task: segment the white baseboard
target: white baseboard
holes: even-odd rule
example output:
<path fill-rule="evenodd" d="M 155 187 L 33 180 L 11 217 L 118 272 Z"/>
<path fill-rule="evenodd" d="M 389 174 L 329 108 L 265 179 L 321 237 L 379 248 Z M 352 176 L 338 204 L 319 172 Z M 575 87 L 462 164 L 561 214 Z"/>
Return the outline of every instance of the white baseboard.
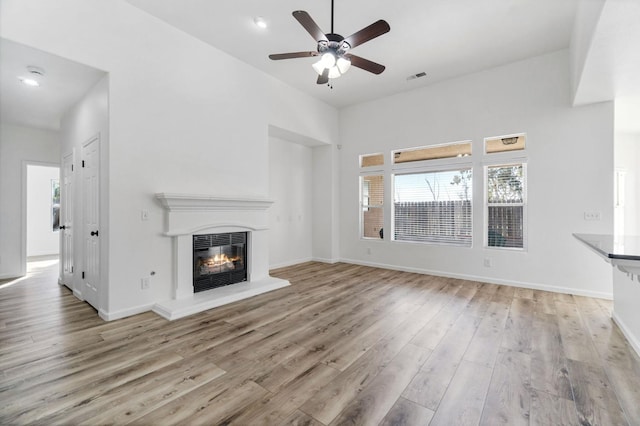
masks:
<path fill-rule="evenodd" d="M 365 266 L 377 267 L 378 268 L 431 275 L 450 278 L 461 279 L 480 282 L 532 289 L 558 293 L 613 300 L 613 293 L 598 292 L 572 288 L 566 287 L 559 287 L 526 282 L 499 279 L 472 275 L 451 273 L 443 271 L 425 269 L 419 268 L 405 267 L 394 265 L 371 262 L 367 262 L 351 259 L 340 259 L 341 262 Z"/>
<path fill-rule="evenodd" d="M 329 259 L 314 257 L 310 260 L 317 262 L 329 264 L 333 264 L 337 263 L 341 261 L 340 259 Z"/>
<path fill-rule="evenodd" d="M 72 290 L 74 296 L 78 299 L 82 301 L 84 301 L 84 299 L 81 292 L 75 289 Z"/>
<path fill-rule="evenodd" d="M 640 336 L 636 336 L 632 333 L 627 325 L 621 319 L 614 310 L 612 313 L 612 318 L 624 335 L 632 348 L 633 348 L 636 352 L 640 357 Z"/>
<path fill-rule="evenodd" d="M 23 277 L 24 275 L 12 273 L 8 273 L 6 274 L 0 274 L 0 278 L 1 280 L 10 279 L 17 279 Z"/>
<path fill-rule="evenodd" d="M 135 315 L 151 311 L 155 303 L 147 304 L 129 308 L 123 310 L 112 312 L 107 312 L 101 308 L 98 313 L 101 318 L 106 321 L 111 321 Z"/>
<path fill-rule="evenodd" d="M 271 265 L 269 265 L 269 269 L 277 269 L 291 266 L 296 265 L 303 263 L 312 261 L 313 259 L 310 257 L 306 258 L 304 258 L 293 260 L 283 262 Z"/>
<path fill-rule="evenodd" d="M 269 270 L 277 269 L 292 266 L 298 265 L 304 263 L 314 261 L 312 262 L 317 262 L 329 264 L 335 264 L 341 261 L 338 259 L 329 259 L 314 257 L 306 258 L 290 261 L 285 262 L 273 265 L 270 265 Z"/>

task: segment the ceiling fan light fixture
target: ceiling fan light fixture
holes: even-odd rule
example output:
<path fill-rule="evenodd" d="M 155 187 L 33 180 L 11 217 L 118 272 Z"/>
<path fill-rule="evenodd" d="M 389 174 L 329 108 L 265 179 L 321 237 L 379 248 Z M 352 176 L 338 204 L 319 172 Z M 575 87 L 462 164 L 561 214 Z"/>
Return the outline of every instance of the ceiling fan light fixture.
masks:
<path fill-rule="evenodd" d="M 351 61 L 350 60 L 343 57 L 341 57 L 336 61 L 336 65 L 341 74 L 342 74 L 346 73 L 349 69 L 351 65 Z"/>
<path fill-rule="evenodd" d="M 325 68 L 321 60 L 317 62 L 316 62 L 313 64 L 312 65 L 313 69 L 319 74 L 317 75 L 322 75 Z"/>
<path fill-rule="evenodd" d="M 320 62 L 323 64 L 324 68 L 332 68 L 335 64 L 336 66 L 336 58 L 333 52 L 327 52 L 322 55 L 321 60 Z"/>
<path fill-rule="evenodd" d="M 329 71 L 328 78 L 331 79 L 339 78 L 342 74 L 338 68 L 337 66 L 332 66 Z"/>

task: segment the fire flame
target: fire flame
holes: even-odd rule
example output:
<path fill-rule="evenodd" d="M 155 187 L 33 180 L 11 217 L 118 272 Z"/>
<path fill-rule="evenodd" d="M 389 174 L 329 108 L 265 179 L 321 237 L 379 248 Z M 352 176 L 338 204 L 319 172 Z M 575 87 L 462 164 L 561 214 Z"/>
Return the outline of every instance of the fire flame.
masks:
<path fill-rule="evenodd" d="M 216 255 L 205 260 L 204 265 L 208 267 L 222 266 L 223 265 L 233 264 L 234 261 L 238 261 L 239 257 L 230 258 L 224 254 L 216 254 Z"/>

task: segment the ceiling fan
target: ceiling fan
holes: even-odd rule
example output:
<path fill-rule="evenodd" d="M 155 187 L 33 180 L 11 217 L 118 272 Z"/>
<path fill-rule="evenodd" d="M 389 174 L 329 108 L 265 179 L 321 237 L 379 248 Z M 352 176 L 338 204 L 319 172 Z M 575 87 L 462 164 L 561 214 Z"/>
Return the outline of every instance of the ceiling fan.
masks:
<path fill-rule="evenodd" d="M 338 78 L 348 70 L 351 65 L 375 74 L 380 74 L 385 70 L 385 66 L 349 53 L 351 49 L 390 31 L 390 26 L 385 20 L 379 20 L 346 38 L 334 32 L 334 1 L 331 0 L 331 33 L 324 34 L 307 12 L 299 10 L 292 13 L 293 17 L 301 24 L 317 43 L 317 50 L 268 55 L 271 60 L 278 60 L 321 56 L 321 60 L 312 65 L 319 75 L 316 84 L 326 84 L 331 79 Z"/>

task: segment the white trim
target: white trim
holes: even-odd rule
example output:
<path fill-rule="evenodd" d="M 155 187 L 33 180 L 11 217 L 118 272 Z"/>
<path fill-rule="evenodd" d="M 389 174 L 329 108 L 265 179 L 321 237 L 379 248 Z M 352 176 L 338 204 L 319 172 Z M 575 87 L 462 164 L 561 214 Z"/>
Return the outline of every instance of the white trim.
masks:
<path fill-rule="evenodd" d="M 27 172 L 28 166 L 56 167 L 60 169 L 61 165 L 60 163 L 29 160 L 22 160 L 21 181 L 21 209 L 20 234 L 21 238 L 20 245 L 20 276 L 25 276 L 27 273 L 27 216 Z"/>
<path fill-rule="evenodd" d="M 297 265 L 303 263 L 312 261 L 313 259 L 312 257 L 308 257 L 306 258 L 291 260 L 271 265 L 269 265 L 269 270 L 276 269 Z"/>
<path fill-rule="evenodd" d="M 153 305 L 152 311 L 166 319 L 173 320 L 214 308 L 237 301 L 282 288 L 290 285 L 289 281 L 277 278 L 267 277 L 258 281 L 248 281 L 200 292 L 188 297 L 166 301 Z"/>
<path fill-rule="evenodd" d="M 640 337 L 634 335 L 618 315 L 613 310 L 612 314 L 612 318 L 623 334 L 626 338 L 630 345 L 636 352 L 640 357 Z"/>
<path fill-rule="evenodd" d="M 312 257 L 311 261 L 329 264 L 333 264 L 341 262 L 341 260 L 339 259 L 329 259 L 314 257 Z"/>
<path fill-rule="evenodd" d="M 613 300 L 613 294 L 605 292 L 587 291 L 580 289 L 571 288 L 516 281 L 506 280 L 481 276 L 453 273 L 442 271 L 385 264 L 342 258 L 340 262 L 364 266 L 369 266 L 378 268 L 423 274 L 472 281 L 516 287 L 566 294 L 611 300 Z"/>
<path fill-rule="evenodd" d="M 23 275 L 16 275 L 13 273 L 7 273 L 0 275 L 0 280 L 11 279 L 18 279 L 23 277 L 27 274 Z"/>
<path fill-rule="evenodd" d="M 528 164 L 526 160 L 519 161 L 513 156 L 514 162 L 505 161 L 504 163 L 498 162 L 483 164 L 483 191 L 484 195 L 483 216 L 483 249 L 515 251 L 528 253 L 528 236 L 529 232 L 528 227 Z M 524 185 L 522 197 L 522 202 L 518 203 L 491 203 L 491 206 L 503 207 L 507 207 L 511 206 L 516 207 L 521 206 L 523 209 L 523 247 L 511 247 L 489 246 L 488 235 L 489 206 L 488 197 L 488 167 L 501 167 L 522 165 Z"/>
<path fill-rule="evenodd" d="M 208 211 L 231 210 L 265 210 L 271 206 L 274 201 L 266 199 L 258 199 L 246 198 L 242 199 L 217 197 L 209 195 L 193 194 L 167 193 L 156 193 L 154 198 L 158 199 L 164 208 L 169 211 Z"/>
<path fill-rule="evenodd" d="M 82 295 L 81 291 L 74 289 L 73 288 L 72 292 L 75 297 L 81 301 L 83 301 L 85 300 Z"/>
<path fill-rule="evenodd" d="M 211 231 L 204 234 L 211 233 L 238 232 L 268 230 L 267 226 L 249 225 L 238 223 L 222 223 L 220 224 L 206 224 L 189 229 L 172 231 L 163 233 L 166 236 L 177 236 L 194 234 L 205 231 Z"/>
<path fill-rule="evenodd" d="M 391 168 L 391 173 L 395 175 L 416 174 L 426 172 L 448 172 L 457 171 L 462 168 L 473 169 L 473 161 L 468 160 L 472 157 L 454 157 L 450 158 L 433 160 L 425 160 L 418 162 L 399 163 Z"/>
<path fill-rule="evenodd" d="M 99 317 L 106 321 L 111 321 L 135 315 L 151 311 L 154 305 L 152 304 L 144 304 L 146 305 L 141 305 L 113 312 L 108 312 L 101 308 L 98 311 Z"/>

